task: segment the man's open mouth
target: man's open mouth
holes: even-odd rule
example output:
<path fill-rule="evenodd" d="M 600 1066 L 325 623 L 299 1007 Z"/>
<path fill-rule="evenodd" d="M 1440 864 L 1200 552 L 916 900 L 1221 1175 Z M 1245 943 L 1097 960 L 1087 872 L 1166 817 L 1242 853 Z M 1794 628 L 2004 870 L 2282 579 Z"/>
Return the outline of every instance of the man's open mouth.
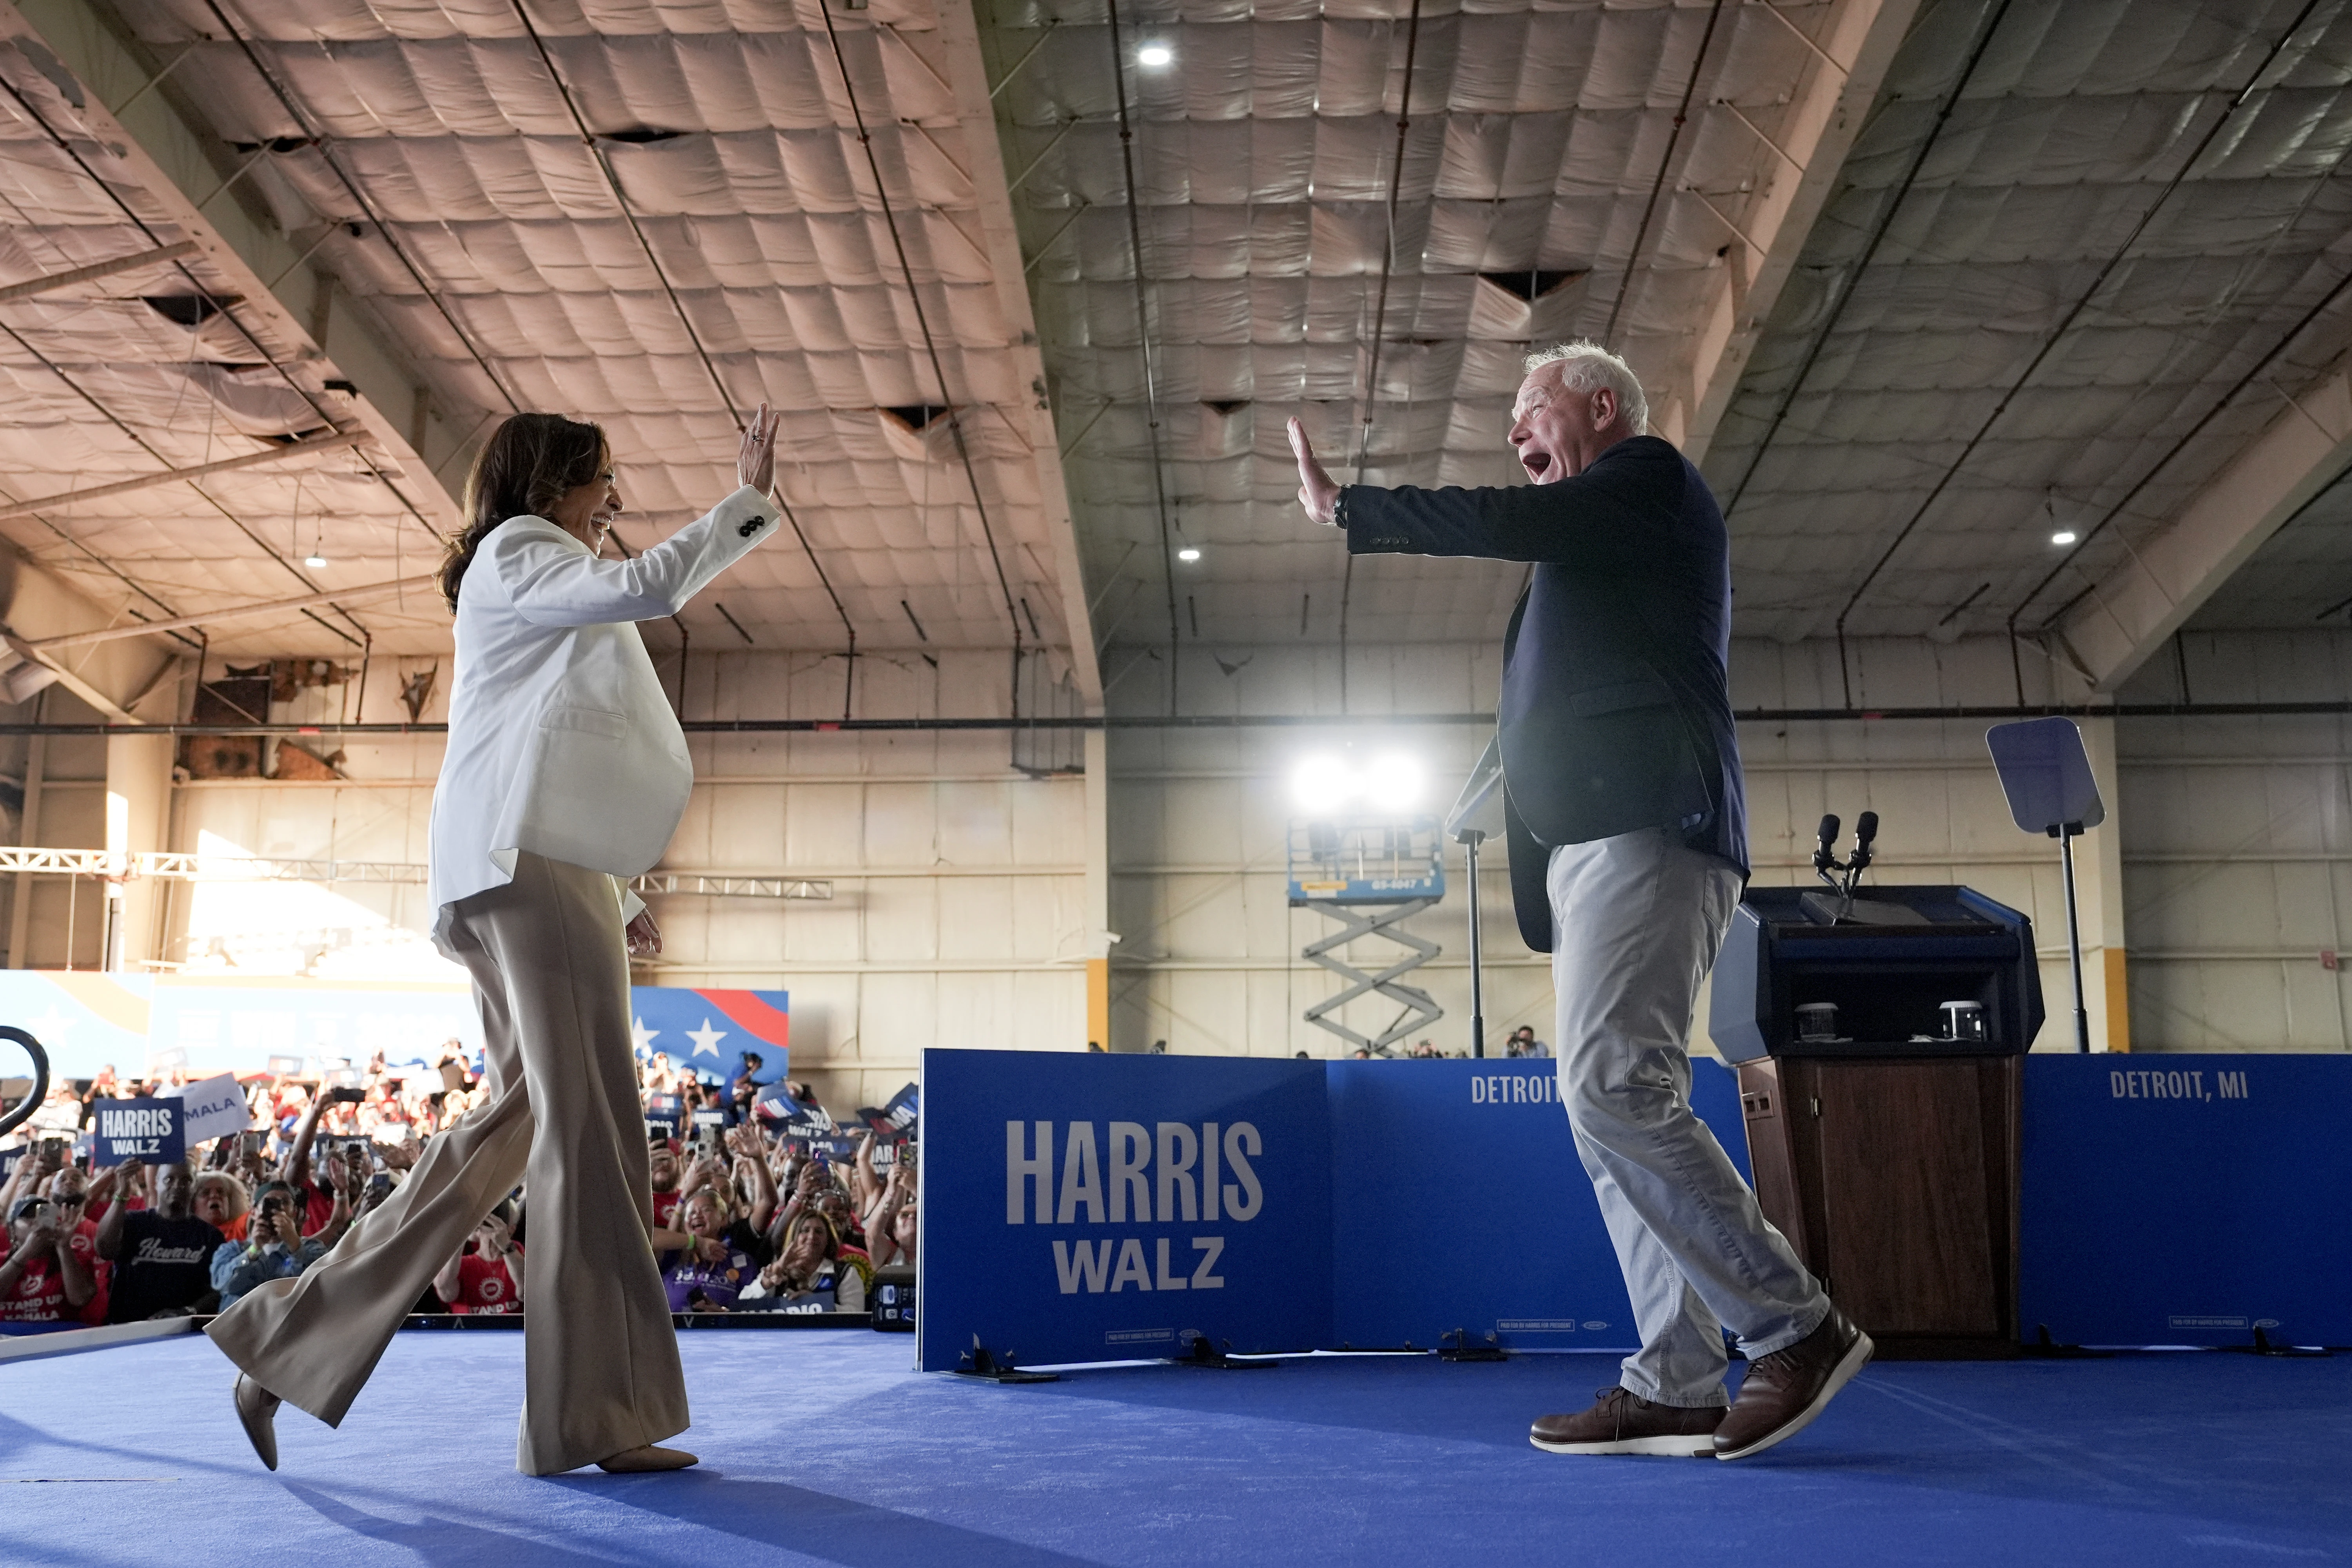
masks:
<path fill-rule="evenodd" d="M 1544 474 L 1551 467 L 1552 459 L 1549 454 L 1538 450 L 1530 450 L 1521 453 L 1522 465 L 1532 479 L 1539 481 Z"/>

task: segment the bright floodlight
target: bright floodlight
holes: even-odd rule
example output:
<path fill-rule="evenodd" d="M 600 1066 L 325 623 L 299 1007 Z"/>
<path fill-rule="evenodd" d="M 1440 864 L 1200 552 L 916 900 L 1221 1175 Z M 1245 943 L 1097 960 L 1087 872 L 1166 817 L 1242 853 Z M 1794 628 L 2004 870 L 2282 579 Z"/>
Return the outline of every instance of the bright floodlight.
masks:
<path fill-rule="evenodd" d="M 328 563 L 327 559 L 315 551 L 305 558 L 304 563 L 309 568 L 317 569 L 325 567 Z"/>
<path fill-rule="evenodd" d="M 1412 757 L 1391 752 L 1372 760 L 1364 781 L 1366 795 L 1370 805 L 1384 812 L 1400 813 L 1412 812 L 1421 802 L 1423 780 L 1421 767 Z"/>
<path fill-rule="evenodd" d="M 1136 58 L 1140 66 L 1150 68 L 1162 68 L 1172 62 L 1172 50 L 1168 45 L 1158 43 L 1149 43 L 1139 48 Z"/>
<path fill-rule="evenodd" d="M 2077 539 L 2077 534 L 2073 530 L 2064 530 L 2053 533 L 2051 542 L 2056 546 L 2066 546 L 2074 544 Z"/>
<path fill-rule="evenodd" d="M 1179 562 L 1194 563 L 1201 559 L 1202 552 L 1196 547 L 1188 546 L 1176 552 Z"/>
<path fill-rule="evenodd" d="M 1341 759 L 1328 755 L 1317 755 L 1304 759 L 1293 772 L 1291 783 L 1294 804 L 1303 811 L 1328 813 L 1344 809 L 1355 795 L 1357 782 Z"/>

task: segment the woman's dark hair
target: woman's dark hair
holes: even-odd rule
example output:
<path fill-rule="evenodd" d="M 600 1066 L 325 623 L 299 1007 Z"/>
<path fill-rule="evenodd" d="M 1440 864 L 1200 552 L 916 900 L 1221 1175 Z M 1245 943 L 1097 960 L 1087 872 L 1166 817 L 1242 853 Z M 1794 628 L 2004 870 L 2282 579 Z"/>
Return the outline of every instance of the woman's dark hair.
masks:
<path fill-rule="evenodd" d="M 563 493 L 593 481 L 606 466 L 609 449 L 600 426 L 551 414 L 526 413 L 510 416 L 492 433 L 477 456 L 467 480 L 463 501 L 466 526 L 447 542 L 436 581 L 446 603 L 454 615 L 463 577 L 480 545 L 491 531 L 513 516 L 545 516 Z"/>

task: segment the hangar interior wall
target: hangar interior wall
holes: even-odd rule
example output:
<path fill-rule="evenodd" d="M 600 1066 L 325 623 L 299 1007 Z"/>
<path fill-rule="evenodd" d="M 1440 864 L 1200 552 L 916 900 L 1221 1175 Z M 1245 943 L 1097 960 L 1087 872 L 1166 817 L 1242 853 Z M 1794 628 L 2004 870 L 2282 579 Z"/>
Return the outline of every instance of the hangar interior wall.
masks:
<path fill-rule="evenodd" d="M 655 901 L 670 945 L 647 982 L 788 988 L 794 997 L 794 1064 L 832 1100 L 890 1092 L 929 1043 L 1080 1048 L 1088 1034 L 1085 963 L 1101 939 L 1087 915 L 1089 850 L 1109 875 L 1111 1047 L 1255 1055 L 1332 1054 L 1341 1042 L 1298 1017 L 1339 982 L 1297 956 L 1328 923 L 1287 905 L 1283 865 L 1290 769 L 1308 751 L 1397 744 L 1423 761 L 1440 810 L 1485 742 L 1477 725 L 1382 726 L 1384 715 L 1491 710 L 1498 673 L 1491 644 L 1356 647 L 1347 654 L 1346 725 L 1114 730 L 1105 741 L 1107 841 L 1090 844 L 1086 779 L 1020 773 L 1003 731 L 695 736 L 698 785 L 666 868 L 832 880 L 831 901 L 668 896 Z M 2342 717 L 2199 717 L 2096 721 L 2085 725 L 2111 800 L 2110 823 L 2085 840 L 2081 859 L 2093 1040 L 2145 1050 L 2347 1049 L 2342 915 L 2352 904 L 2352 823 Z M 1819 816 L 1882 815 L 1880 879 L 1969 882 L 2035 918 L 2051 1014 L 2040 1047 L 2067 1043 L 2063 900 L 2054 846 L 2011 826 L 1975 721 L 1745 723 L 1755 874 L 1759 882 L 1801 882 Z M 130 959 L 344 975 L 425 973 L 424 887 L 413 881 L 347 879 L 328 883 L 162 883 L 124 945 Z M 350 740 L 335 782 L 179 781 L 171 787 L 165 848 L 398 866 L 423 863 L 438 738 Z M 2189 633 L 2140 671 L 2120 697 L 2131 702 L 2336 700 L 2352 687 L 2352 634 Z M 100 848 L 127 763 L 97 738 L 0 736 L 0 823 L 16 842 Z M 1342 701 L 1337 647 L 1188 649 L 1178 706 L 1191 715 L 1328 713 Z M 2017 673 L 1999 640 L 1852 644 L 1853 700 L 1873 708 L 2014 701 Z M 743 651 L 687 659 L 685 710 L 693 718 L 829 717 L 841 711 L 841 658 Z M 853 700 L 861 718 L 1003 712 L 1011 670 L 1003 655 L 861 656 Z M 0 920 L 12 965 L 95 967 L 103 962 L 103 889 L 91 879 L 0 878 Z M 1550 1037 L 1549 972 L 1516 938 L 1499 854 L 1485 866 L 1490 1042 L 1524 1021 Z M 1733 689 L 1738 707 L 1843 706 L 1834 644 L 1738 644 Z M 1444 951 L 1416 976 L 1447 1010 L 1429 1037 L 1449 1050 L 1467 1040 L 1466 905 L 1455 848 L 1447 900 L 1412 925 Z M 1164 658 L 1125 647 L 1106 661 L 1115 714 L 1165 713 Z M 404 718 L 396 688 L 432 661 L 383 659 L 373 671 L 365 718 Z M 39 699 L 40 718 L 83 721 L 96 711 L 58 686 Z M 341 692 L 306 690 L 280 718 L 331 719 Z M 1370 1035 L 1396 1016 L 1391 1004 L 1358 1002 L 1342 1016 Z M 1352 961 L 1374 968 L 1394 950 L 1364 942 Z M 2028 664 L 2028 699 L 2051 692 Z M 674 691 L 679 659 L 658 656 Z"/>

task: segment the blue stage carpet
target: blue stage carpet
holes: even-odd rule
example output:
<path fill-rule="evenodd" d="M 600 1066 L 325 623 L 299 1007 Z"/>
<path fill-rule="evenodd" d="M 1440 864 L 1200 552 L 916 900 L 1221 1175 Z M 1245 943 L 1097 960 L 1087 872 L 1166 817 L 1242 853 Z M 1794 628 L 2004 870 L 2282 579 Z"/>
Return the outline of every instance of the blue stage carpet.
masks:
<path fill-rule="evenodd" d="M 340 1434 L 289 1409 L 279 1416 L 284 1467 L 272 1477 L 251 1458 L 229 1412 L 229 1366 L 205 1341 L 184 1339 L 0 1367 L 0 1562 L 51 1564 L 520 1564 L 547 1563 L 831 1563 L 864 1568 L 1025 1563 L 2275 1563 L 2352 1559 L 2352 1357 L 2278 1362 L 2206 1352 L 2065 1363 L 1896 1364 L 1874 1367 L 1808 1433 L 1750 1462 L 1555 1458 L 1524 1442 L 1533 1414 L 1580 1405 L 1614 1373 L 1606 1356 L 1535 1356 L 1496 1366 L 1333 1357 L 1248 1373 L 1160 1367 L 1076 1373 L 1051 1385 L 1001 1387 L 908 1372 L 910 1341 L 858 1331 L 707 1331 L 683 1335 L 701 1468 L 665 1477 L 526 1479 L 511 1471 L 521 1336 L 489 1332 L 401 1334 Z"/>

